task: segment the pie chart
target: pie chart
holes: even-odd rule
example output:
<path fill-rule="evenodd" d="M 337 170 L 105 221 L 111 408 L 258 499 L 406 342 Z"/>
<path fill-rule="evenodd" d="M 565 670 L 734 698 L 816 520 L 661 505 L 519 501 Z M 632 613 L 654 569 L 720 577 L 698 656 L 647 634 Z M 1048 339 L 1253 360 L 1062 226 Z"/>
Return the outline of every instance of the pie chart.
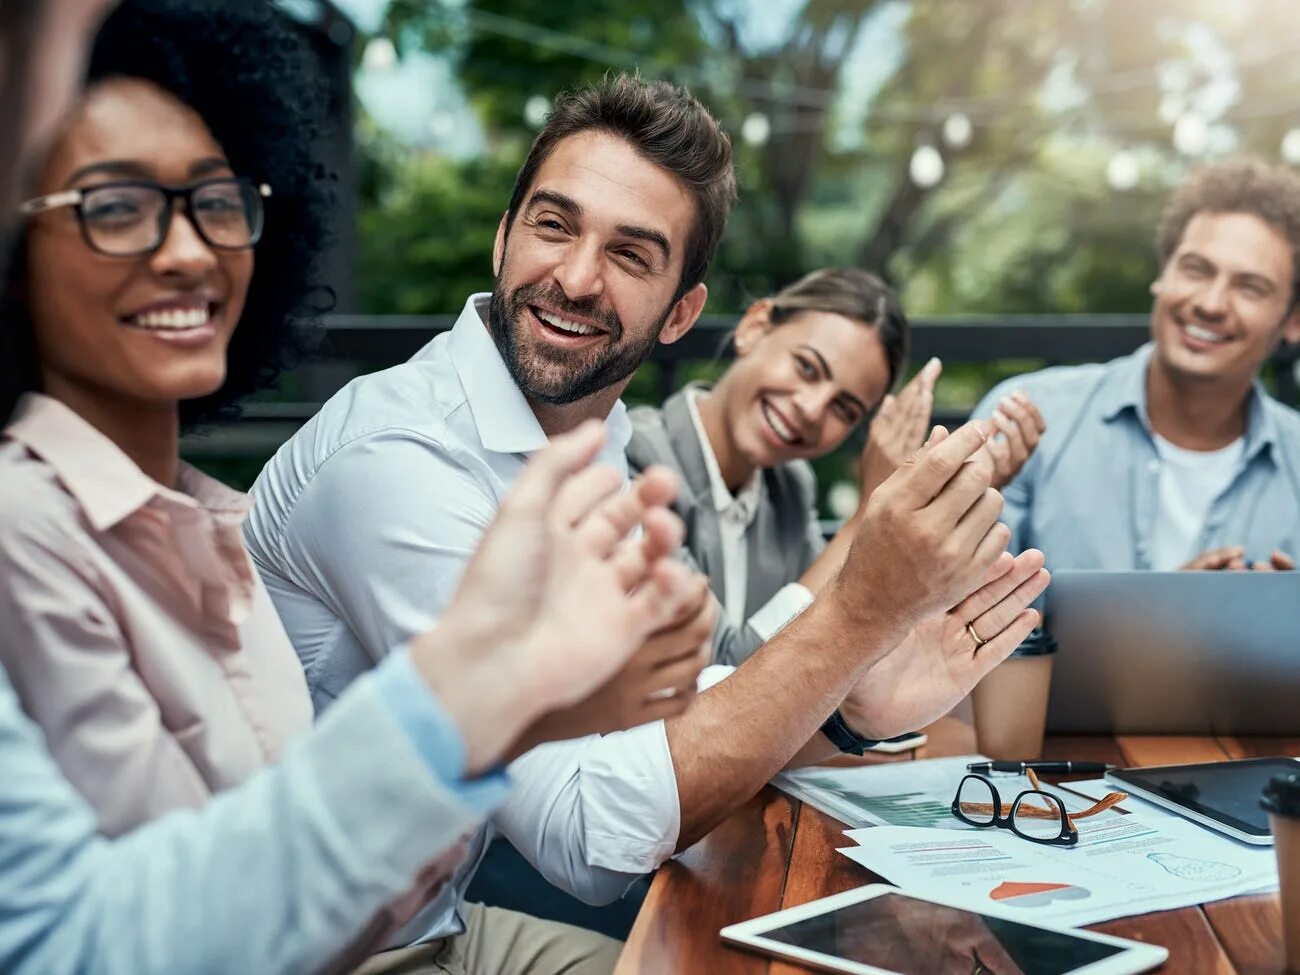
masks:
<path fill-rule="evenodd" d="M 1045 882 L 1020 882 L 1004 881 L 991 891 L 988 897 L 995 902 L 1007 906 L 1021 908 L 1036 908 L 1045 907 L 1057 901 L 1069 901 L 1085 899 L 1090 896 L 1090 890 L 1074 885 Z"/>

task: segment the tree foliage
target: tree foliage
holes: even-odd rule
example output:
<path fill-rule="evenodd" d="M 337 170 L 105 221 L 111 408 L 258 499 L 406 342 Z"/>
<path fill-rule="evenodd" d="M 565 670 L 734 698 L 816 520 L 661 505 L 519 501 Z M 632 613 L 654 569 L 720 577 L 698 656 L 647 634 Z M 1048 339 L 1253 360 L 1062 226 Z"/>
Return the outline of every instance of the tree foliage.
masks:
<path fill-rule="evenodd" d="M 537 0 L 394 0 L 383 28 L 402 51 L 436 51 L 450 59 L 489 135 L 489 155 L 467 163 L 396 151 L 371 132 L 363 202 L 361 292 L 370 311 L 450 311 L 469 288 L 487 284 L 490 241 L 533 128 L 524 106 L 619 69 L 687 83 L 721 119 L 736 143 L 741 197 L 710 280 L 712 311 L 734 311 L 813 267 L 839 262 L 867 266 L 895 280 L 913 313 L 1142 310 L 1155 266 L 1150 242 L 1163 197 L 1197 159 L 1173 151 L 1171 108 L 1201 112 L 1219 141 L 1205 156 L 1251 150 L 1272 156 L 1295 116 L 1288 110 L 1300 71 L 1288 0 L 1167 0 L 1159 5 L 1100 0 L 795 0 L 788 24 L 772 6 L 738 0 L 660 0 L 651 6 L 599 0 L 575 6 Z M 908 173 L 918 145 L 938 148 L 946 170 L 937 186 L 923 189 Z M 1136 187 L 1120 192 L 1107 187 L 1106 166 L 1120 149 L 1134 154 L 1142 170 Z M 864 63 L 893 59 L 882 85 L 865 94 L 852 86 Z M 958 112 L 970 121 L 973 135 L 966 146 L 945 143 L 944 123 Z M 767 138 L 745 141 L 746 119 L 766 121 Z"/>

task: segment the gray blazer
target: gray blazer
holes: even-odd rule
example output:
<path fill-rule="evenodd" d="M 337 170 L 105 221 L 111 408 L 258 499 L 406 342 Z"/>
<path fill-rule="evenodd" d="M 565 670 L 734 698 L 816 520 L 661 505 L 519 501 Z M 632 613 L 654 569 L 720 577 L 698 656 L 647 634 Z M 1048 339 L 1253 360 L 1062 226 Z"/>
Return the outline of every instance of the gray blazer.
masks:
<path fill-rule="evenodd" d="M 719 516 L 712 503 L 712 492 L 702 447 L 692 422 L 685 389 L 671 396 L 660 409 L 639 406 L 629 412 L 634 431 L 626 453 L 634 473 L 658 462 L 677 471 L 683 484 L 673 508 L 685 524 L 684 546 L 694 564 L 708 577 L 712 591 L 720 601 L 725 597 L 725 585 Z M 763 498 L 748 531 L 748 574 L 744 615 L 747 619 L 764 606 L 785 584 L 796 582 L 824 547 L 816 511 L 816 479 L 809 463 L 798 461 L 765 470 Z M 747 658 L 763 642 L 749 625 L 738 629 L 721 622 L 715 637 L 715 661 L 736 664 Z"/>

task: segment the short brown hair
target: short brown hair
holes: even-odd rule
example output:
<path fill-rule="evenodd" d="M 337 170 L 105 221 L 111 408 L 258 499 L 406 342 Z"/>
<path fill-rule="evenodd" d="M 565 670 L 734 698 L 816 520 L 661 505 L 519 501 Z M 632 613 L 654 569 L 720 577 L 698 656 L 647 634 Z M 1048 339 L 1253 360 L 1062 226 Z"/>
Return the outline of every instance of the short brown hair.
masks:
<path fill-rule="evenodd" d="M 895 292 L 878 276 L 858 268 L 831 267 L 813 271 L 773 295 L 769 317 L 774 325 L 779 325 L 804 312 L 817 311 L 841 315 L 876 329 L 885 352 L 889 368 L 889 389 L 893 388 L 907 360 L 909 341 L 909 325 Z"/>
<path fill-rule="evenodd" d="M 562 140 L 585 131 L 602 131 L 624 139 L 643 157 L 667 170 L 687 186 L 696 204 L 696 217 L 686 250 L 678 297 L 703 280 L 718 249 L 729 213 L 737 195 L 730 140 L 714 117 L 686 89 L 661 81 L 646 81 L 623 72 L 594 85 L 562 93 L 519 170 L 507 213 L 508 229 L 521 206 L 542 164 Z"/>
<path fill-rule="evenodd" d="M 1246 213 L 1257 217 L 1279 232 L 1290 245 L 1292 256 L 1291 303 L 1300 298 L 1300 177 L 1285 167 L 1267 164 L 1257 159 L 1243 158 L 1200 168 L 1175 191 L 1166 205 L 1157 233 L 1156 247 L 1162 270 L 1179 245 L 1188 223 L 1199 213 Z"/>

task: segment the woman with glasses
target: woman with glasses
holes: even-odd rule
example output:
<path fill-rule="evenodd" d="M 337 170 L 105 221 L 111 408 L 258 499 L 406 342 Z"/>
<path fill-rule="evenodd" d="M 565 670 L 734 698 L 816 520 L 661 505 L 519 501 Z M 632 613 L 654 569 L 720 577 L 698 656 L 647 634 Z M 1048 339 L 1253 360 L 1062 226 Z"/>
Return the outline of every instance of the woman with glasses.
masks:
<path fill-rule="evenodd" d="M 270 15 L 234 17 L 230 6 L 152 2 L 129 2 L 110 18 L 94 47 L 84 94 L 51 143 L 35 175 L 35 192 L 19 207 L 23 225 L 1 312 L 10 373 L 0 384 L 0 495 L 0 659 L 68 778 L 98 811 L 101 831 L 114 836 L 175 807 L 195 807 L 280 757 L 289 738 L 309 727 L 313 715 L 301 668 L 241 541 L 248 499 L 179 461 L 181 431 L 230 408 L 236 400 L 273 379 L 295 346 L 294 323 L 313 318 L 314 261 L 325 235 L 325 202 L 310 155 L 317 111 L 294 36 Z"/>
<path fill-rule="evenodd" d="M 905 368 L 909 326 L 895 294 L 877 276 L 855 268 L 828 268 L 810 273 L 771 297 L 752 303 L 733 334 L 736 359 L 713 387 L 693 383 L 670 398 L 661 409 L 641 408 L 630 411 L 635 430 L 627 454 L 634 470 L 657 463 L 676 468 L 684 483 L 675 506 L 686 525 L 686 544 L 708 579 L 733 628 L 719 649 L 720 662 L 738 664 L 802 608 L 841 565 L 857 526 L 854 519 L 826 546 L 817 519 L 817 487 L 810 461 L 836 450 L 859 424 L 874 416 L 870 439 L 861 460 L 861 501 L 923 442 L 928 431 L 933 389 L 940 363 L 932 359 L 896 397 L 887 395 Z"/>

